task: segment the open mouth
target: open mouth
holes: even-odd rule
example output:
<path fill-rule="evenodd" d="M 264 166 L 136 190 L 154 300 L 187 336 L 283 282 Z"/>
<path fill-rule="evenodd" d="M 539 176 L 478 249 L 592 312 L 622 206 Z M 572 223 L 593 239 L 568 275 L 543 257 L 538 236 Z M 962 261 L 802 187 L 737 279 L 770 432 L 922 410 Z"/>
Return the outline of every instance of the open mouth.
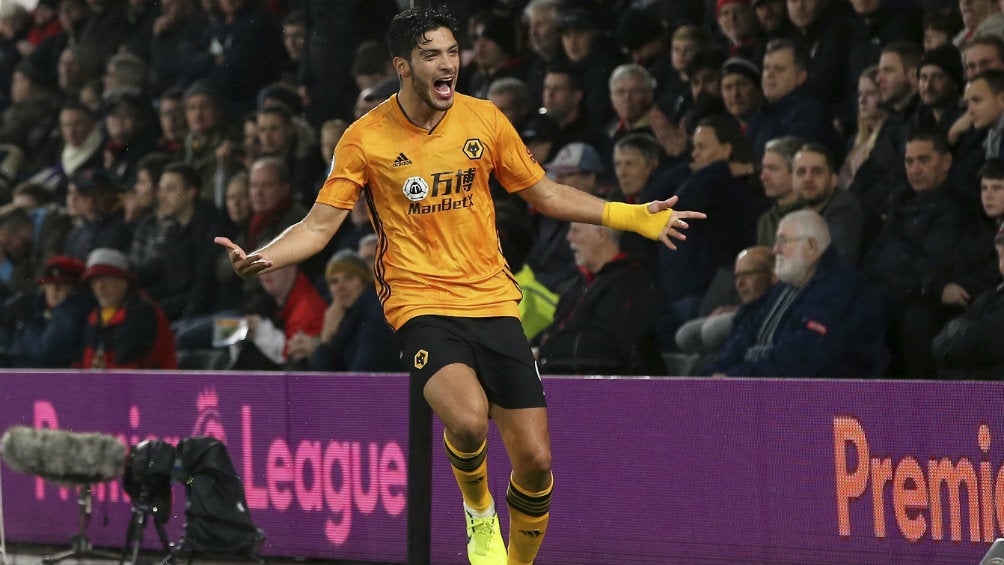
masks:
<path fill-rule="evenodd" d="M 453 89 L 453 79 L 450 77 L 434 81 L 433 85 L 434 89 L 439 96 L 443 98 L 448 98 L 452 95 Z"/>

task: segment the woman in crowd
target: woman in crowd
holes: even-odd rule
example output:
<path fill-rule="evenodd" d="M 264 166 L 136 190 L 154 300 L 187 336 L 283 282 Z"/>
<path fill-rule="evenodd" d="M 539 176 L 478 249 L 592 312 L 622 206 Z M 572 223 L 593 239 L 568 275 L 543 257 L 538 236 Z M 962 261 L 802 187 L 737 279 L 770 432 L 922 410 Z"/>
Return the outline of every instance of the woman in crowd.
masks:
<path fill-rule="evenodd" d="M 381 372 L 402 370 L 390 326 L 386 322 L 375 290 L 371 271 L 364 261 L 351 251 L 344 251 L 335 254 L 327 265 L 325 276 L 333 300 L 325 312 L 323 327 L 320 335 L 315 338 L 301 333 L 293 337 L 288 344 L 290 355 L 302 355 L 309 358 L 309 369 L 317 371 Z"/>
<path fill-rule="evenodd" d="M 889 114 L 879 105 L 880 97 L 878 82 L 878 66 L 871 66 L 863 71 L 859 78 L 858 85 L 858 93 L 857 130 L 838 175 L 838 183 L 840 187 L 846 188 L 850 186 L 861 166 L 865 163 L 874 147 L 881 127 Z"/>

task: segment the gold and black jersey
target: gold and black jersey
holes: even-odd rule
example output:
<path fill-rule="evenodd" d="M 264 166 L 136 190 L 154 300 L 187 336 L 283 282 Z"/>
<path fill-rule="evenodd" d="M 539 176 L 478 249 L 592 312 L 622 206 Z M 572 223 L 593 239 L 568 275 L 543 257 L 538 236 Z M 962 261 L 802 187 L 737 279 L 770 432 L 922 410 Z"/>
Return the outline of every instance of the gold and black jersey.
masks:
<path fill-rule="evenodd" d="M 456 94 L 453 105 L 432 132 L 416 126 L 406 118 L 395 95 L 350 126 L 337 145 L 328 177 L 318 196 L 317 202 L 349 210 L 362 193 L 367 201 L 379 241 L 375 269 L 377 290 L 389 323 L 396 329 L 415 316 L 431 314 L 465 317 L 516 316 L 521 292 L 500 251 L 488 181 L 492 173 L 508 192 L 517 192 L 539 181 L 545 174 L 505 116 L 490 102 Z"/>

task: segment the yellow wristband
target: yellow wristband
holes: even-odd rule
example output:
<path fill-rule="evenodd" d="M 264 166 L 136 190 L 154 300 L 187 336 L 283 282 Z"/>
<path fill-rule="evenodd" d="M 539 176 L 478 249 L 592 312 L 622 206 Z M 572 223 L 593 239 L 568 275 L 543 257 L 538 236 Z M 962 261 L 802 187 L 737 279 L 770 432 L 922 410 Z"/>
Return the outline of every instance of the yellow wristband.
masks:
<path fill-rule="evenodd" d="M 648 211 L 648 204 L 639 204 L 635 205 L 618 202 L 607 202 L 604 207 L 602 217 L 602 224 L 607 227 L 624 231 L 631 231 L 653 240 L 657 239 L 673 213 L 672 209 L 663 210 L 653 214 Z"/>

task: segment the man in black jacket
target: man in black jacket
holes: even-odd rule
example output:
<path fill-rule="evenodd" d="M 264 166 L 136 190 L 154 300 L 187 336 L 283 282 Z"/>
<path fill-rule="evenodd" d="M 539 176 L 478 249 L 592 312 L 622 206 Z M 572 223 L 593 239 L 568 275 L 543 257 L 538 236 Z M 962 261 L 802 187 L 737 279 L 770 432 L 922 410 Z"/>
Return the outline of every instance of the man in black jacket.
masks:
<path fill-rule="evenodd" d="M 933 132 L 915 132 L 906 145 L 905 166 L 909 187 L 893 195 L 888 219 L 876 241 L 872 244 L 862 262 L 862 270 L 878 292 L 887 321 L 887 341 L 892 355 L 888 377 L 922 378 L 934 376 L 934 366 L 930 354 L 930 344 L 938 329 L 937 320 L 930 317 L 925 306 L 932 297 L 928 296 L 931 281 L 952 265 L 963 224 L 961 209 L 949 186 L 948 175 L 952 157 L 946 142 L 940 134 Z"/>
<path fill-rule="evenodd" d="M 939 365 L 941 377 L 993 379 L 1004 378 L 1004 350 L 1000 346 L 1000 337 L 1004 331 L 1004 282 L 980 295 L 964 314 L 953 319 L 947 324 L 933 341 L 933 354 Z M 1004 276 L 1004 231 L 998 233 L 994 242 L 998 256 L 999 270 Z"/>
<path fill-rule="evenodd" d="M 550 373 L 595 374 L 663 374 L 664 369 L 654 338 L 653 325 L 658 307 L 658 298 L 653 277 L 642 262 L 620 251 L 621 232 L 604 227 L 573 222 L 566 237 L 583 276 L 567 285 L 561 294 L 552 324 L 541 333 L 539 355 L 541 370 Z"/>

